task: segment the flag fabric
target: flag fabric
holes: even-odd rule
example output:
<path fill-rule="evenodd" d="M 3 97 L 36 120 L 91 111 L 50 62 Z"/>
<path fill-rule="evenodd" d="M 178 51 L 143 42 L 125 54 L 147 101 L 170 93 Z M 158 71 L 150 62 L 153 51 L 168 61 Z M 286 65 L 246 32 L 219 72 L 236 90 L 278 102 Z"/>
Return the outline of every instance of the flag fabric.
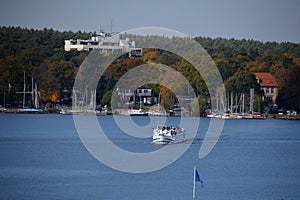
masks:
<path fill-rule="evenodd" d="M 193 200 L 195 199 L 196 193 L 196 182 L 200 182 L 202 189 L 204 186 L 203 181 L 201 176 L 200 176 L 196 167 L 196 165 L 194 165 L 194 173 L 193 188 Z"/>
<path fill-rule="evenodd" d="M 196 168 L 195 170 L 195 182 L 200 182 L 202 189 L 204 186 L 203 181 L 201 176 L 199 174 Z"/>

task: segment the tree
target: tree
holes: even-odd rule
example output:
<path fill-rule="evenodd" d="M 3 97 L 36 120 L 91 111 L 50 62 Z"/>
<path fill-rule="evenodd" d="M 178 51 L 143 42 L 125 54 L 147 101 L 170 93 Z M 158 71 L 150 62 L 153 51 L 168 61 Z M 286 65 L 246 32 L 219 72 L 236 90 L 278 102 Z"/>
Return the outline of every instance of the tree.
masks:
<path fill-rule="evenodd" d="M 2 27 L 0 29 L 0 93 L 8 92 L 8 86 L 10 82 L 10 94 L 8 98 L 9 103 L 20 100 L 20 95 L 14 92 L 23 90 L 23 71 L 26 71 L 26 82 L 30 82 L 30 78 L 33 76 L 39 87 L 43 101 L 49 101 L 59 99 L 58 94 L 62 94 L 64 90 L 71 90 L 74 82 L 74 69 L 79 67 L 89 52 L 85 51 L 80 52 L 76 51 L 64 52 L 64 40 L 69 39 L 88 39 L 92 33 L 83 32 L 79 31 L 75 32 L 67 31 L 61 32 L 50 29 L 37 30 L 18 27 Z M 293 109 L 297 109 L 299 100 L 300 88 L 295 77 L 298 73 L 300 62 L 300 45 L 296 43 L 285 42 L 281 43 L 273 42 L 262 42 L 251 40 L 239 40 L 233 39 L 197 37 L 195 39 L 213 58 L 229 90 L 249 93 L 248 89 L 253 86 L 246 77 L 242 78 L 235 73 L 244 72 L 270 72 L 275 76 L 280 86 L 279 90 L 278 103 L 282 108 Z M 171 67 L 178 71 L 187 79 L 197 95 L 202 94 L 206 99 L 209 95 L 206 85 L 200 74 L 195 70 L 191 64 L 179 56 L 167 51 L 153 48 L 143 49 L 143 57 L 129 58 L 125 54 L 117 59 L 109 66 L 99 84 L 97 90 L 97 97 L 98 101 L 103 98 L 104 94 L 112 89 L 113 82 L 110 80 L 118 81 L 120 77 L 133 68 L 146 63 L 161 63 Z M 130 37 L 133 40 L 138 41 L 137 46 L 146 46 L 151 41 L 155 47 L 164 42 L 164 46 L 171 46 L 182 51 L 189 45 L 181 45 L 183 41 L 176 37 L 170 38 L 165 38 L 157 36 L 126 35 L 122 38 Z"/>
<path fill-rule="evenodd" d="M 105 105 L 111 105 L 111 103 L 112 91 L 110 90 L 111 91 L 107 91 L 104 95 L 101 101 L 102 104 Z"/>
<path fill-rule="evenodd" d="M 262 113 L 263 111 L 263 103 L 262 98 L 257 96 L 254 100 L 253 105 L 253 111 L 256 112 Z"/>
<path fill-rule="evenodd" d="M 239 72 L 237 72 L 225 82 L 225 87 L 227 92 L 242 93 L 248 93 L 252 87 L 256 92 L 256 94 L 260 94 L 260 87 L 256 80 L 255 75 L 251 73 L 243 71 Z"/>
<path fill-rule="evenodd" d="M 191 108 L 193 112 L 193 115 L 196 116 L 203 116 L 205 115 L 206 107 L 207 109 L 206 102 L 206 98 L 202 97 L 204 96 L 199 95 L 197 99 L 196 100 L 196 101 L 191 102 Z M 199 111 L 199 113 L 195 113 L 195 111 Z"/>
<path fill-rule="evenodd" d="M 175 102 L 175 97 L 173 92 L 169 89 L 162 85 L 160 85 L 159 88 L 161 98 L 161 102 L 160 103 L 165 109 L 169 109 L 172 108 Z"/>
<path fill-rule="evenodd" d="M 300 94 L 299 90 L 300 86 L 300 78 L 299 80 L 300 74 L 300 65 L 289 70 L 288 71 L 285 77 L 287 81 L 282 85 L 282 89 L 279 92 L 277 101 L 280 108 L 289 109 L 295 110 L 298 111 L 300 110 Z"/>
<path fill-rule="evenodd" d="M 231 62 L 229 62 L 226 60 L 218 58 L 219 59 L 215 59 L 214 61 L 218 68 L 219 72 L 220 72 L 223 79 L 225 81 L 230 77 L 236 72 L 236 65 Z"/>

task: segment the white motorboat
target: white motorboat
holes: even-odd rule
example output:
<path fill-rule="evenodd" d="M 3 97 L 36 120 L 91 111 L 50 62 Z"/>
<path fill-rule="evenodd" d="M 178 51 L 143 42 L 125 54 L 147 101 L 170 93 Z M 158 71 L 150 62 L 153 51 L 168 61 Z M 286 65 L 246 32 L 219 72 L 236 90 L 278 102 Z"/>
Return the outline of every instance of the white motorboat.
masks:
<path fill-rule="evenodd" d="M 152 110 L 153 111 L 148 111 L 148 114 L 151 116 L 168 116 L 168 115 L 166 111 Z"/>
<path fill-rule="evenodd" d="M 183 128 L 170 126 L 162 126 L 158 125 L 153 131 L 153 143 L 158 144 L 169 144 L 167 143 L 173 142 L 184 141 L 185 137 L 185 131 Z"/>
<path fill-rule="evenodd" d="M 129 110 L 128 111 L 128 115 L 131 116 L 148 116 L 148 113 L 143 111 L 142 110 L 142 109 L 137 110 L 135 109 L 131 109 Z"/>

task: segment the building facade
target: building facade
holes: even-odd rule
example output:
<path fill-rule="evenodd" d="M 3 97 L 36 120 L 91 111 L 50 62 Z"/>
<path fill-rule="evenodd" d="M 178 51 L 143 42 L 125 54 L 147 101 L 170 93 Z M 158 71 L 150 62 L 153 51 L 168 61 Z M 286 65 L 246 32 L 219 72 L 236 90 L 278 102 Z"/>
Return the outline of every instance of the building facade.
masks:
<path fill-rule="evenodd" d="M 126 105 L 152 105 L 157 104 L 158 101 L 157 96 L 153 96 L 152 92 L 152 88 L 149 86 L 141 86 L 143 87 L 138 87 L 138 88 L 134 90 L 130 89 L 125 89 L 117 88 L 117 95 L 119 96 L 120 102 L 121 104 Z"/>
<path fill-rule="evenodd" d="M 276 80 L 272 74 L 270 73 L 254 73 L 254 74 L 256 77 L 257 81 L 259 84 L 261 88 L 264 92 L 263 100 L 264 100 L 266 106 L 270 108 L 277 107 L 276 102 L 276 101 L 278 94 L 278 88 L 279 86 Z"/>
<path fill-rule="evenodd" d="M 106 53 L 111 53 L 115 51 L 128 52 L 130 57 L 138 57 L 142 56 L 142 48 L 137 48 L 135 45 L 135 41 L 130 41 L 129 38 L 124 39 L 126 40 L 120 39 L 120 34 L 109 35 L 102 32 L 100 34 L 87 40 L 78 39 L 76 40 L 71 39 L 67 40 L 65 40 L 65 44 L 64 47 L 65 51 L 75 50 L 80 51 L 89 51 L 95 49 L 99 49 L 101 52 Z"/>

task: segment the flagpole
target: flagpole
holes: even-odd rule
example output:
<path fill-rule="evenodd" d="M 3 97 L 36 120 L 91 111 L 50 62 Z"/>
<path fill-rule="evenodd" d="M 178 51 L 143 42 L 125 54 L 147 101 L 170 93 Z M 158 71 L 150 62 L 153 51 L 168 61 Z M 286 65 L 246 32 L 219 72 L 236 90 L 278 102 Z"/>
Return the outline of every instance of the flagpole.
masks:
<path fill-rule="evenodd" d="M 196 184 L 195 180 L 196 174 L 196 165 L 194 165 L 194 170 L 193 183 L 193 200 L 195 199 L 195 190 Z"/>

